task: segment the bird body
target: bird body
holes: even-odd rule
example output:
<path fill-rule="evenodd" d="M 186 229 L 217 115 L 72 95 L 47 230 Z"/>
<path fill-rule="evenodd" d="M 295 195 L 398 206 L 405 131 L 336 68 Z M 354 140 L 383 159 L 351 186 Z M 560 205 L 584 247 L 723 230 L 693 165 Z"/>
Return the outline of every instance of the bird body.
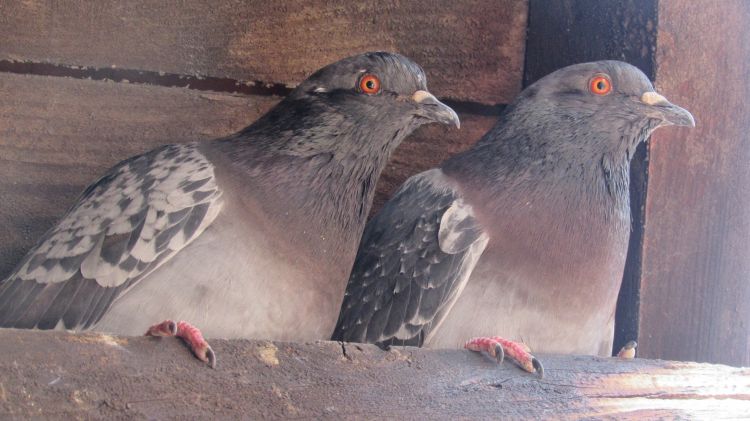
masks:
<path fill-rule="evenodd" d="M 628 241 L 629 215 L 617 214 L 616 228 L 608 231 L 605 223 L 596 224 L 591 220 L 601 216 L 578 208 L 582 203 L 572 201 L 569 207 L 561 207 L 561 202 L 547 195 L 531 202 L 528 196 L 506 192 L 504 197 L 510 205 L 503 209 L 503 218 L 490 220 L 486 202 L 470 200 L 476 218 L 489 239 L 463 290 L 440 327 L 424 339 L 427 346 L 452 348 L 461 346 L 467 338 L 498 332 L 513 338 L 522 339 L 532 348 L 546 352 L 565 352 L 572 349 L 579 353 L 601 354 L 611 347 L 611 338 L 614 326 L 614 310 L 625 260 L 626 248 L 618 246 Z M 612 314 L 598 311 L 601 307 L 612 308 Z M 586 280 L 598 280 L 582 288 Z M 600 228 L 584 232 L 584 227 Z M 572 191 L 565 196 L 576 197 Z M 554 308 L 554 318 L 549 312 Z"/>
<path fill-rule="evenodd" d="M 462 293 L 452 309 L 454 316 L 446 319 L 439 330 L 427 339 L 427 345 L 442 347 L 459 347 L 466 338 L 496 332 L 526 341 L 530 347 L 547 352 L 564 352 L 568 350 L 588 354 L 605 354 L 609 352 L 614 325 L 614 311 L 625 261 L 630 228 L 629 196 L 625 186 L 620 194 L 609 194 L 605 183 L 599 180 L 601 171 L 598 165 L 581 162 L 567 162 L 564 169 L 544 170 L 550 163 L 542 159 L 519 168 L 517 159 L 496 161 L 494 170 L 498 176 L 491 185 L 483 186 L 468 175 L 464 165 L 476 165 L 476 159 L 460 156 L 445 163 L 442 170 L 456 180 L 466 201 L 471 203 L 475 216 L 489 240 Z M 508 144 L 494 142 L 469 153 L 509 155 Z M 629 169 L 623 159 L 621 173 L 626 178 Z M 518 181 L 538 176 L 540 181 L 533 183 Z M 602 308 L 612 309 L 603 313 Z"/>
<path fill-rule="evenodd" d="M 357 243 L 356 232 L 349 238 L 338 237 L 341 243 L 330 247 L 340 249 L 350 246 L 348 253 L 326 252 L 326 236 L 315 227 L 309 227 L 304 232 L 284 223 L 273 214 L 267 213 L 253 195 L 236 194 L 225 198 L 221 211 L 209 229 L 159 269 L 159 275 L 140 283 L 129 293 L 122 296 L 96 326 L 97 330 L 132 335 L 141 334 L 150 323 L 167 318 L 189 320 L 211 337 L 236 338 L 274 338 L 280 340 L 315 340 L 325 336 L 331 329 L 336 315 L 334 310 L 341 298 L 346 273 L 335 264 L 334 258 L 353 259 L 352 243 Z M 319 248 L 301 246 L 316 243 Z M 253 190 L 249 185 L 242 189 Z"/>
<path fill-rule="evenodd" d="M 165 146 L 121 162 L 85 191 L 74 207 L 48 232 L 0 286 L 0 327 L 90 329 L 120 334 L 142 334 L 151 324 L 165 319 L 190 320 L 211 337 L 298 340 L 324 339 L 334 326 L 346 281 L 373 197 L 376 182 L 390 154 L 411 131 L 428 122 L 459 124 L 455 112 L 427 92 L 423 69 L 403 56 L 386 53 L 368 53 L 338 61 L 317 71 L 256 122 L 232 136 L 204 142 Z"/>
<path fill-rule="evenodd" d="M 410 178 L 365 228 L 333 338 L 345 341 L 442 347 L 460 347 L 470 336 L 491 337 L 498 334 L 523 342 L 538 352 L 574 353 L 610 355 L 616 302 L 626 257 L 630 226 L 629 191 L 629 165 L 636 146 L 658 127 L 669 124 L 694 125 L 691 115 L 655 93 L 645 74 L 623 62 L 605 61 L 575 65 L 556 71 L 526 89 L 508 107 L 498 123 L 472 148 L 447 160 L 437 167 Z"/>

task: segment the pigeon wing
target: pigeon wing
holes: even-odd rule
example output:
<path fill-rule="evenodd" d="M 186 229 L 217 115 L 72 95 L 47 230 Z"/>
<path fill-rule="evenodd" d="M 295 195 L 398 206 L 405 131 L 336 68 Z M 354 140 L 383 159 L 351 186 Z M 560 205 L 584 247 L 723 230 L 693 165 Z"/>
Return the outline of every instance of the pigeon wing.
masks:
<path fill-rule="evenodd" d="M 61 325 L 68 329 L 85 329 L 98 322 L 116 298 L 178 252 L 198 236 L 217 216 L 221 207 L 221 193 L 216 182 L 212 165 L 200 152 L 196 144 L 165 146 L 121 162 L 102 178 L 87 188 L 78 201 L 57 224 L 44 235 L 36 246 L 32 248 L 10 276 L 0 283 L 0 327 L 52 329 Z"/>
<path fill-rule="evenodd" d="M 473 215 L 472 209 L 439 168 L 411 177 L 366 227 L 349 281 L 333 339 L 355 342 L 377 343 L 382 345 L 405 344 L 421 346 L 430 333 L 435 331 L 460 294 L 489 238 Z"/>

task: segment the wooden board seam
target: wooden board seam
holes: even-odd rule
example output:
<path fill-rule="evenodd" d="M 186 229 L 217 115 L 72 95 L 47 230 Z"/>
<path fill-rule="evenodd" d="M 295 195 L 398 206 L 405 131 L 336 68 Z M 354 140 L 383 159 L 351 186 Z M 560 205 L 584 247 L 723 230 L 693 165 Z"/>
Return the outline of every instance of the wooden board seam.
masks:
<path fill-rule="evenodd" d="M 181 87 L 196 90 L 260 96 L 287 96 L 295 86 L 282 83 L 253 80 L 240 80 L 228 78 L 205 76 L 194 76 L 170 73 L 118 68 L 99 68 L 28 61 L 0 60 L 0 73 L 26 74 L 40 76 L 67 77 L 77 79 L 105 80 L 123 83 L 131 83 L 165 87 Z M 465 101 L 448 98 L 440 98 L 459 113 L 467 113 L 483 116 L 499 116 L 506 105 L 503 104 L 487 104 L 475 101 Z"/>

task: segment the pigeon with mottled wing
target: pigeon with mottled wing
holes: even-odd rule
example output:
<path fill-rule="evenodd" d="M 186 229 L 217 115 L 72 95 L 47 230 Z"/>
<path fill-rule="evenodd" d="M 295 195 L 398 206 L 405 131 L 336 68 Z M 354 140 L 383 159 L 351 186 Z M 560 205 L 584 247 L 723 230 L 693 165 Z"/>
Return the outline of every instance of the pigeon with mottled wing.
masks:
<path fill-rule="evenodd" d="M 233 136 L 207 142 L 165 146 L 120 163 L 83 193 L 73 208 L 33 247 L 11 275 L 0 284 L 0 323 L 1 327 L 87 329 L 123 334 L 141 334 L 155 321 L 169 319 L 148 329 L 150 334 L 182 336 L 202 360 L 215 358 L 198 330 L 179 319 L 195 322 L 206 334 L 216 337 L 260 337 L 279 340 L 310 340 L 326 338 L 335 324 L 337 312 L 374 193 L 375 184 L 391 152 L 411 131 L 428 122 L 458 125 L 458 115 L 427 92 L 425 74 L 417 64 L 398 54 L 367 53 L 342 60 L 318 70 L 258 121 Z"/>
<path fill-rule="evenodd" d="M 694 126 L 692 115 L 658 95 L 644 73 L 623 62 L 605 61 L 570 66 L 554 72 L 524 90 L 507 109 L 496 126 L 471 149 L 448 160 L 436 168 L 411 177 L 375 217 L 367 224 L 332 339 L 348 341 L 440 347 L 464 346 L 473 350 L 485 350 L 499 359 L 508 354 L 529 371 L 541 371 L 541 366 L 517 340 L 523 339 L 538 351 L 611 355 L 615 305 L 622 276 L 630 231 L 629 166 L 636 146 L 657 128 L 668 124 Z M 513 337 L 515 342 L 491 335 L 499 333 Z M 471 335 L 479 337 L 464 344 Z"/>

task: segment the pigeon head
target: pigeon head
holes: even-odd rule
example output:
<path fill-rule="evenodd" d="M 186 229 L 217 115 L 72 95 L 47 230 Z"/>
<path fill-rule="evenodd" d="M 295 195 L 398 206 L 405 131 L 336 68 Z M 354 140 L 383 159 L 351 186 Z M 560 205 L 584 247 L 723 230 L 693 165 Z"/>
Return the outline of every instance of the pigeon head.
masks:
<path fill-rule="evenodd" d="M 301 83 L 285 98 L 249 127 L 223 140 L 221 146 L 236 164 L 244 168 L 270 195 L 275 194 L 285 206 L 300 208 L 324 221 L 335 221 L 338 227 L 363 226 L 371 205 L 377 181 L 391 154 L 406 136 L 421 125 L 432 122 L 460 126 L 457 113 L 429 93 L 424 72 L 419 65 L 401 55 L 382 52 L 372 52 L 346 58 L 318 70 Z"/>
<path fill-rule="evenodd" d="M 346 58 L 320 69 L 297 87 L 289 96 L 290 101 L 307 101 L 312 100 L 324 103 L 343 115 L 363 122 L 367 118 L 373 119 L 376 124 L 388 121 L 392 127 L 407 125 L 412 128 L 431 122 L 460 126 L 458 115 L 450 108 L 439 101 L 427 90 L 426 77 L 421 67 L 410 59 L 398 54 L 382 52 L 372 52 Z"/>
<path fill-rule="evenodd" d="M 526 190 L 538 189 L 543 196 L 553 191 L 570 192 L 569 187 L 597 197 L 613 197 L 624 210 L 628 200 L 630 161 L 638 144 L 646 139 L 654 129 L 667 125 L 695 126 L 694 119 L 688 111 L 673 104 L 656 92 L 645 74 L 632 65 L 617 61 L 599 61 L 569 66 L 553 72 L 526 88 L 507 108 L 493 129 L 485 135 L 475 147 L 443 164 L 444 171 L 463 173 L 480 183 L 487 179 L 490 195 L 498 189 L 515 186 L 525 194 Z M 555 186 L 569 186 L 564 189 Z"/>
<path fill-rule="evenodd" d="M 303 156 L 331 154 L 339 160 L 371 158 L 379 160 L 386 159 L 405 137 L 421 125 L 432 122 L 460 126 L 457 114 L 427 91 L 425 74 L 419 65 L 402 55 L 380 52 L 372 52 L 346 58 L 318 70 L 294 89 L 286 98 L 253 125 L 245 129 L 244 133 L 257 133 L 268 140 L 263 143 L 266 150 L 275 150 L 281 153 Z"/>
<path fill-rule="evenodd" d="M 638 143 L 645 140 L 654 129 L 668 125 L 695 126 L 693 116 L 686 110 L 671 103 L 656 91 L 646 75 L 634 66 L 620 61 L 599 61 L 569 66 L 556 71 L 541 79 L 523 91 L 511 107 L 516 114 L 526 125 L 535 124 L 543 125 L 550 135 L 561 142 L 560 146 L 574 148 L 584 153 L 588 152 L 598 155 L 605 153 L 617 154 L 622 152 L 626 158 L 632 157 L 633 150 Z"/>

